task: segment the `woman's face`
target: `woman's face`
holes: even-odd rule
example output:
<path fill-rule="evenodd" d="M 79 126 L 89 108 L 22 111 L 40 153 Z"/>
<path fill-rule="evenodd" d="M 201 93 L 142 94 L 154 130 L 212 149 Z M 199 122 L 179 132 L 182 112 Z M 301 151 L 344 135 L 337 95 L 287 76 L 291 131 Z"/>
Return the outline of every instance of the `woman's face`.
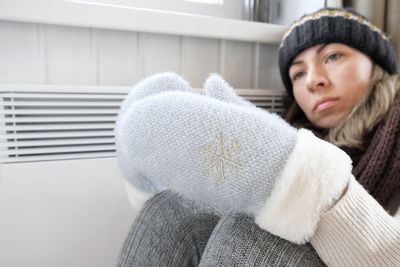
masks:
<path fill-rule="evenodd" d="M 366 91 L 372 74 L 373 64 L 371 59 L 361 52 L 346 45 L 338 43 L 331 43 L 313 46 L 307 49 L 298 55 L 293 61 L 289 70 L 289 74 L 293 85 L 293 91 L 296 101 L 312 124 L 321 128 L 330 128 L 335 126 L 349 114 L 358 101 Z"/>

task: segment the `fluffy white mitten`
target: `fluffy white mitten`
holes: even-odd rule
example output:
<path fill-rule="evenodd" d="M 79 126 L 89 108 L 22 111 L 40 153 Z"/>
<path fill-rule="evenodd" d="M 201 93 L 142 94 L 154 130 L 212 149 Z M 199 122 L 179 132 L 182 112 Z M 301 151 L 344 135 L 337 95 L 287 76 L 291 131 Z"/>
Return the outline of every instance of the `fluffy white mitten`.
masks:
<path fill-rule="evenodd" d="M 119 118 L 116 125 L 117 150 L 126 179 L 142 190 L 153 193 L 167 189 L 175 190 L 193 199 L 211 202 L 218 205 L 227 212 L 232 209 L 254 216 L 259 226 L 274 234 L 296 243 L 304 243 L 312 236 L 319 220 L 319 215 L 329 207 L 333 201 L 339 197 L 351 176 L 351 160 L 344 152 L 332 145 L 317 138 L 308 130 L 296 130 L 276 115 L 236 100 L 240 99 L 236 94 L 218 99 L 201 95 L 186 90 L 162 92 L 154 94 L 132 101 Z M 230 89 L 228 85 L 221 77 L 213 86 Z M 205 92 L 212 90 L 211 85 Z"/>

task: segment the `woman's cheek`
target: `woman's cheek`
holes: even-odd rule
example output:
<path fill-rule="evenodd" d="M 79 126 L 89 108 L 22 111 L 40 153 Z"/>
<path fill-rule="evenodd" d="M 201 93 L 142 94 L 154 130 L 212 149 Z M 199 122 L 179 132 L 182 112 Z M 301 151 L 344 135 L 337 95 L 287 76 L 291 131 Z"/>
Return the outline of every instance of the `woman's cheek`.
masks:
<path fill-rule="evenodd" d="M 308 104 L 305 102 L 307 102 L 307 98 L 306 89 L 302 88 L 305 86 L 300 86 L 298 80 L 297 84 L 294 85 L 293 91 L 294 97 L 297 103 L 303 111 L 305 111 L 307 107 Z"/>

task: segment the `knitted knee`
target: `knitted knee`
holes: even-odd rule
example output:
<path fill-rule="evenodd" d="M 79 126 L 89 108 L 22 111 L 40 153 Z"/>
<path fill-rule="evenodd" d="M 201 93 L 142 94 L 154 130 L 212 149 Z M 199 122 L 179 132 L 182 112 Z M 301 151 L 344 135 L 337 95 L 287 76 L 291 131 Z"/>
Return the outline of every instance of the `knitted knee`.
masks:
<path fill-rule="evenodd" d="M 220 218 L 214 214 L 198 213 L 183 219 L 175 228 L 171 233 L 171 239 L 173 240 L 173 244 L 177 244 L 176 248 L 173 252 L 173 257 L 170 256 L 171 252 L 170 250 L 164 250 L 165 255 L 164 262 L 170 263 L 169 266 L 198 266 L 208 241 L 212 233 Z"/>
<path fill-rule="evenodd" d="M 246 215 L 232 212 L 220 219 L 210 238 L 202 257 L 201 266 L 237 266 L 241 265 L 252 266 L 324 266 L 323 263 L 313 249 L 309 244 L 303 245 L 298 245 L 271 234 L 257 226 L 252 218 Z"/>
<path fill-rule="evenodd" d="M 191 201 L 172 191 L 163 191 L 147 201 L 137 217 L 125 242 L 120 255 L 119 266 L 129 266 L 133 263 L 137 266 L 190 266 L 198 265 L 208 239 L 219 219 L 218 212 L 211 207 Z"/>

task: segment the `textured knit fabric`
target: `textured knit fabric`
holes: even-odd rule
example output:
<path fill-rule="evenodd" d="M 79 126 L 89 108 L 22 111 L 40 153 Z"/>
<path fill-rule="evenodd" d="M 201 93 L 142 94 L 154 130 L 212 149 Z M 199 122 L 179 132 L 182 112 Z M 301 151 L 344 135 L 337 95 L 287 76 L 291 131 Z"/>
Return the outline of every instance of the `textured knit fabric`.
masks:
<path fill-rule="evenodd" d="M 393 74 L 397 73 L 397 55 L 385 34 L 376 27 L 366 20 L 366 18 L 357 13 L 353 10 L 345 9 L 338 9 L 327 8 L 318 11 L 309 15 L 305 15 L 293 24 L 283 38 L 281 44 L 279 52 L 279 62 L 282 79 L 289 96 L 293 98 L 292 85 L 289 75 L 289 68 L 294 58 L 300 53 L 306 49 L 313 46 L 324 43 L 343 43 L 360 51 L 367 55 L 389 73 Z"/>
<path fill-rule="evenodd" d="M 219 219 L 221 214 L 215 209 L 200 202 L 195 202 L 185 198 L 178 194 L 170 191 L 163 191 L 148 200 L 136 218 L 124 243 L 119 258 L 118 267 L 151 266 L 166 266 L 175 267 L 198 266 L 202 255 L 209 238 Z"/>
<path fill-rule="evenodd" d="M 190 200 L 176 193 L 169 191 L 163 191 L 148 200 L 136 218 L 124 243 L 119 258 L 117 267 L 150 266 L 182 267 L 192 266 L 250 266 L 324 266 L 315 251 L 309 244 L 303 245 L 297 245 L 273 235 L 259 228 L 250 217 L 233 212 L 222 217 L 218 210 L 203 203 Z"/>
<path fill-rule="evenodd" d="M 253 219 L 245 215 L 234 212 L 231 212 L 219 221 L 208 242 L 201 260 L 200 266 L 204 267 L 225 266 L 302 266 L 306 267 L 321 266 L 325 266 L 318 256 L 313 248 L 309 244 L 301 245 L 297 245 L 264 231 L 255 224 Z"/>
<path fill-rule="evenodd" d="M 328 212 L 321 216 L 321 220 L 315 233 L 311 240 L 311 243 L 325 263 L 329 266 L 400 266 L 400 220 L 392 217 L 367 193 L 359 183 L 352 179 L 349 185 L 348 190 L 342 199 Z"/>

